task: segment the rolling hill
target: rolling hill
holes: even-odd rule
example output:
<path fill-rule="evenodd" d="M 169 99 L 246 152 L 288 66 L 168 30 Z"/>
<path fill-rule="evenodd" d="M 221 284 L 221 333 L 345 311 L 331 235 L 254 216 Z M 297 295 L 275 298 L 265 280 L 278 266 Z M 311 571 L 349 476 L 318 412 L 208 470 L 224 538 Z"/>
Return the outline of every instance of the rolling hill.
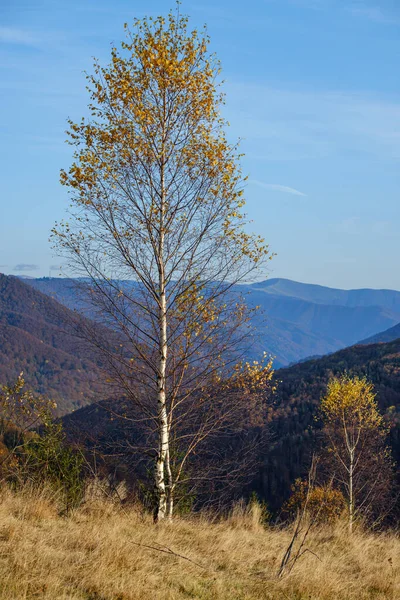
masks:
<path fill-rule="evenodd" d="M 361 344 L 368 344 L 388 342 L 396 340 L 400 338 L 400 322 L 397 325 L 379 333 L 359 342 Z"/>
<path fill-rule="evenodd" d="M 388 290 L 340 290 L 282 279 L 272 279 L 250 285 L 237 286 L 237 290 L 243 292 L 250 306 L 260 305 L 261 309 L 254 322 L 259 334 L 259 340 L 250 359 L 258 357 L 264 350 L 276 357 L 274 366 L 278 368 L 302 360 L 310 356 L 329 354 L 391 327 L 400 321 L 400 292 Z M 56 278 L 27 279 L 27 284 L 44 293 L 53 297 L 70 308 L 86 309 L 75 290 L 73 280 Z M 133 282 L 123 282 L 124 285 L 133 286 Z M 89 310 L 86 315 L 92 316 Z"/>
<path fill-rule="evenodd" d="M 17 278 L 0 274 L 0 384 L 10 384 L 23 371 L 27 383 L 35 392 L 47 395 L 57 402 L 59 414 L 63 414 L 98 399 L 103 390 L 100 367 L 92 351 L 76 337 L 74 328 L 77 318 L 70 310 Z"/>

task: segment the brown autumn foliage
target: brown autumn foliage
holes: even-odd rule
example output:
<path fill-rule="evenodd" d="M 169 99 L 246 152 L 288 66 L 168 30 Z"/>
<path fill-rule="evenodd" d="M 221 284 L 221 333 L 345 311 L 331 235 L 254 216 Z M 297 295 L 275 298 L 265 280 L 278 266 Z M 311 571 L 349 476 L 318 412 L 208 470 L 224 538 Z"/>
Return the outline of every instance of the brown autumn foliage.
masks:
<path fill-rule="evenodd" d="M 297 479 L 292 486 L 292 494 L 282 507 L 282 516 L 294 519 L 303 508 L 307 498 L 307 516 L 313 521 L 317 523 L 333 523 L 339 519 L 345 510 L 346 504 L 345 498 L 341 492 L 330 485 L 314 486 L 306 498 L 309 485 L 307 480 Z"/>

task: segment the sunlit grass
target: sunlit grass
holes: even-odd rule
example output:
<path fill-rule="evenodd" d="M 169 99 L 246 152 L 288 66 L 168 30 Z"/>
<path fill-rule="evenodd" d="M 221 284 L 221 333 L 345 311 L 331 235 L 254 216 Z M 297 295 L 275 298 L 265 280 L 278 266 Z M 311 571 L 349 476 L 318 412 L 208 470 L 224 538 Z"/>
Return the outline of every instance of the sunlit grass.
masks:
<path fill-rule="evenodd" d="M 150 516 L 137 507 L 123 508 L 110 500 L 92 499 L 68 517 L 59 516 L 57 501 L 45 492 L 27 491 L 16 495 L 4 489 L 0 499 L 0 600 L 14 600 L 34 598 L 80 600 L 178 600 L 192 598 L 204 600 L 264 599 L 279 600 L 393 599 L 400 598 L 400 540 L 393 534 L 373 534 L 356 531 L 350 538 L 344 525 L 314 530 L 305 546 L 312 552 L 306 552 L 296 564 L 291 573 L 280 579 L 276 576 L 280 561 L 291 537 L 290 529 L 266 529 L 259 524 L 259 512 L 239 507 L 230 518 L 222 520 L 193 517 L 155 526 Z"/>

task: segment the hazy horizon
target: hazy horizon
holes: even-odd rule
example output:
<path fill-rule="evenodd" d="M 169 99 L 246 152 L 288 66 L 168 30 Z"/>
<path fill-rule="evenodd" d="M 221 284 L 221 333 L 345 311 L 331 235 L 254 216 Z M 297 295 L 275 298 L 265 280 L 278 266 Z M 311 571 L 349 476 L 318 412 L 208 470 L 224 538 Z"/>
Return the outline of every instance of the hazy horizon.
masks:
<path fill-rule="evenodd" d="M 296 280 L 284 277 L 268 277 L 265 279 L 261 279 L 260 281 L 254 282 L 254 285 L 266 282 L 270 283 L 275 280 L 286 281 L 302 285 L 320 287 L 334 290 L 345 291 L 359 291 L 364 290 L 400 292 L 400 289 L 392 288 L 363 287 L 355 288 L 350 287 L 348 288 L 342 288 L 323 285 L 315 282 L 307 281 L 309 282 Z M 21 273 L 6 273 L 0 270 L 0 275 L 3 274 L 29 280 L 34 279 L 53 279 L 60 280 L 67 279 L 69 280 L 74 278 L 60 274 L 58 275 L 51 274 L 45 275 L 40 275 L 34 276 Z M 246 283 L 244 282 L 236 285 L 253 285 L 253 283 Z M 82 277 L 78 277 L 75 279 L 86 279 Z M 121 280 L 124 281 L 135 281 L 132 279 L 128 280 Z"/>

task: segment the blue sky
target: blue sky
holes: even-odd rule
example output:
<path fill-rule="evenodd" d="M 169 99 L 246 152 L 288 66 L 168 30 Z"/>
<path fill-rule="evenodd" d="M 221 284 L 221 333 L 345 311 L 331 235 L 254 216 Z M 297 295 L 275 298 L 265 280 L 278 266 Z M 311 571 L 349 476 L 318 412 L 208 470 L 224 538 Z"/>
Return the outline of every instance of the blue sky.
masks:
<path fill-rule="evenodd" d="M 256 0 L 250 2 L 221 0 L 183 1 L 182 11 L 190 15 L 193 27 L 207 23 L 213 48 L 222 62 L 227 98 L 225 114 L 230 123 L 229 138 L 242 138 L 243 170 L 249 177 L 246 193 L 248 214 L 254 221 L 252 229 L 264 236 L 277 255 L 271 263 L 269 277 L 285 277 L 301 281 L 346 288 L 368 287 L 400 289 L 400 199 L 400 1 L 396 0 Z M 0 272 L 35 276 L 55 274 L 59 261 L 52 254 L 48 239 L 52 224 L 62 218 L 69 202 L 65 191 L 59 184 L 59 169 L 69 165 L 72 151 L 64 142 L 67 116 L 77 120 L 86 113 L 88 99 L 83 71 L 91 69 L 93 56 L 107 62 L 111 43 L 123 39 L 123 23 L 146 14 L 166 14 L 174 0 L 2 0 L 0 4 L 0 159 L 1 171 Z"/>

